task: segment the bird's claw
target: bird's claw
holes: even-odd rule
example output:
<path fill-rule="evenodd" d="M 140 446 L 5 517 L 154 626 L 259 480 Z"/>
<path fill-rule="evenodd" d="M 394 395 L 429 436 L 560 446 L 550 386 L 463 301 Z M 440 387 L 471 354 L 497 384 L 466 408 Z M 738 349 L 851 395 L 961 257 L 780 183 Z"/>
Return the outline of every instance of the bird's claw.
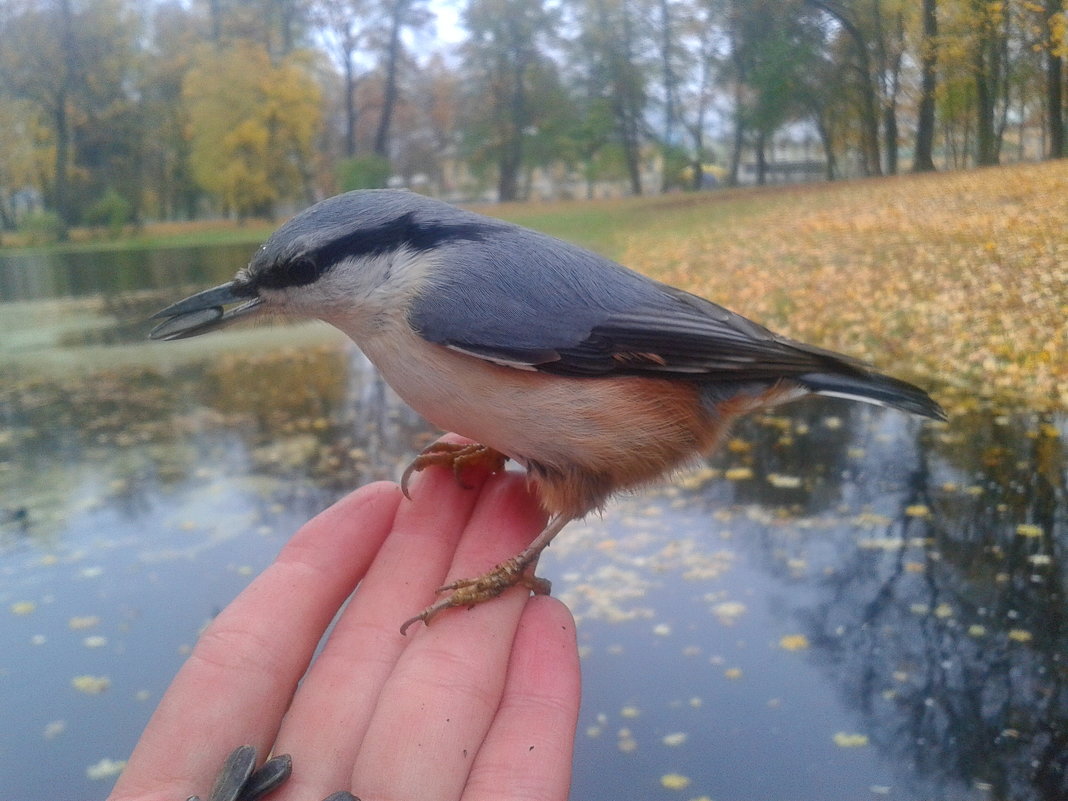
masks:
<path fill-rule="evenodd" d="M 449 592 L 448 596 L 429 606 L 420 613 L 402 624 L 400 632 L 403 636 L 413 624 L 420 621 L 427 625 L 440 612 L 446 609 L 460 607 L 473 607 L 498 596 L 510 587 L 521 585 L 526 587 L 536 595 L 548 595 L 551 590 L 551 581 L 534 575 L 532 570 L 528 570 L 531 560 L 523 560 L 518 556 L 507 560 L 481 576 L 454 581 L 438 589 L 438 593 Z"/>
<path fill-rule="evenodd" d="M 458 483 L 465 489 L 471 489 L 462 479 L 462 471 L 468 467 L 482 466 L 494 473 L 501 471 L 504 467 L 507 457 L 492 448 L 478 443 L 466 444 L 443 442 L 435 442 L 423 450 L 408 466 L 402 475 L 400 484 L 402 492 L 406 498 L 411 499 L 408 485 L 412 474 L 423 470 L 433 465 L 444 466 L 451 468 Z"/>
<path fill-rule="evenodd" d="M 257 754 L 254 746 L 244 744 L 231 752 L 218 773 L 208 801 L 258 801 L 278 788 L 288 780 L 292 771 L 292 761 L 290 755 L 286 754 L 273 757 L 256 771 Z M 360 801 L 348 791 L 339 791 L 328 796 L 324 801 Z M 186 801 L 200 801 L 200 796 L 190 796 Z"/>

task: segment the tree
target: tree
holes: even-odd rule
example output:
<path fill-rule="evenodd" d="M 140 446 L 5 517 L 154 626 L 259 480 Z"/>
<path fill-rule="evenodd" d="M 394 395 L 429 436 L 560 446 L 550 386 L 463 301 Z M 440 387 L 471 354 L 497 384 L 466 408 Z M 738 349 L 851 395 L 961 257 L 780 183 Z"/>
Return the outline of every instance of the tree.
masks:
<path fill-rule="evenodd" d="M 483 157 L 488 156 L 496 162 L 499 200 L 508 201 L 519 199 L 519 179 L 524 153 L 524 137 L 533 121 L 532 108 L 528 97 L 533 73 L 543 55 L 542 44 L 556 29 L 556 15 L 548 11 L 539 0 L 471 0 L 463 16 L 470 36 L 466 49 L 466 60 L 471 71 L 476 95 L 471 98 L 476 110 L 469 118 L 476 126 L 475 138 L 483 141 L 474 151 Z"/>
<path fill-rule="evenodd" d="M 277 200 L 302 195 L 310 201 L 310 168 L 320 121 L 320 96 L 318 86 L 311 77 L 306 57 L 297 52 L 274 65 L 264 46 L 244 39 L 223 50 L 208 45 L 200 48 L 183 84 L 183 98 L 188 109 L 191 137 L 191 163 L 197 182 L 222 203 L 223 208 L 243 218 L 253 214 L 272 215 Z"/>
<path fill-rule="evenodd" d="M 1068 11 L 1061 0 L 1045 0 L 1044 13 L 1043 39 L 1040 45 L 1045 60 L 1045 105 L 1049 137 L 1048 158 L 1059 158 L 1068 157 L 1068 141 L 1066 141 L 1066 130 L 1064 99 L 1064 60 L 1068 53 Z"/>
<path fill-rule="evenodd" d="M 971 10 L 973 17 L 973 37 L 972 54 L 977 106 L 977 144 L 976 163 L 981 166 L 999 164 L 1001 134 L 998 123 L 998 103 L 1007 87 L 1007 38 L 1004 31 L 1008 17 L 1003 3 L 986 0 L 971 0 Z"/>
<path fill-rule="evenodd" d="M 879 120 L 876 81 L 873 71 L 870 41 L 859 20 L 858 9 L 849 3 L 835 0 L 805 0 L 810 6 L 826 14 L 839 25 L 853 45 L 852 51 L 857 61 L 850 70 L 855 74 L 860 102 L 859 114 L 862 128 L 862 154 L 864 172 L 869 175 L 882 175 L 879 140 Z"/>
<path fill-rule="evenodd" d="M 652 74 L 653 66 L 639 59 L 641 39 L 635 19 L 634 0 L 587 0 L 576 7 L 579 31 L 576 50 L 582 54 L 587 83 L 586 95 L 603 99 L 610 113 L 613 125 L 612 138 L 622 156 L 631 193 L 638 196 L 642 193 L 641 148 L 646 138 L 647 76 Z"/>
<path fill-rule="evenodd" d="M 802 1 L 782 2 L 778 0 L 732 1 L 728 20 L 732 70 L 736 88 L 734 146 L 731 161 L 731 180 L 736 183 L 742 148 L 750 133 L 756 158 L 756 179 L 758 184 L 765 184 L 767 173 L 766 151 L 774 133 L 789 120 L 811 115 L 820 108 L 819 94 L 807 81 L 810 75 L 822 74 L 820 68 L 823 34 L 812 14 L 806 14 Z"/>
<path fill-rule="evenodd" d="M 679 91 L 679 119 L 691 140 L 691 189 L 702 189 L 704 178 L 704 169 L 708 148 L 706 144 L 707 131 L 715 89 L 715 79 L 721 67 L 721 48 L 723 44 L 723 19 L 725 11 L 721 0 L 698 0 L 691 9 L 690 22 L 686 29 L 691 68 L 680 82 Z"/>
<path fill-rule="evenodd" d="M 918 113 L 913 164 L 913 172 L 926 172 L 934 170 L 933 153 L 935 126 L 938 50 L 938 25 L 937 0 L 922 0 L 922 35 L 920 42 L 921 93 Z"/>
<path fill-rule="evenodd" d="M 121 0 L 100 0 L 78 4 L 73 0 L 27 1 L 6 10 L 7 17 L 0 32 L 0 86 L 9 96 L 30 102 L 48 122 L 54 161 L 47 180 L 41 182 L 46 202 L 68 226 L 78 222 L 81 211 L 107 190 L 121 184 L 124 192 L 136 194 L 139 183 L 136 172 L 141 129 L 128 89 L 132 75 L 135 28 Z"/>
<path fill-rule="evenodd" d="M 171 0 L 155 7 L 151 23 L 154 36 L 150 48 L 143 54 L 138 86 L 138 112 L 142 119 L 152 120 L 152 134 L 143 138 L 142 155 L 146 213 L 157 218 L 170 219 L 182 217 L 190 219 L 196 216 L 196 206 L 201 192 L 192 175 L 189 157 L 189 141 L 186 135 L 188 117 L 182 101 L 182 83 L 192 63 L 193 55 L 202 36 L 201 19 L 190 12 L 180 0 Z"/>
<path fill-rule="evenodd" d="M 369 35 L 365 21 L 369 14 L 368 0 L 316 0 L 313 6 L 313 18 L 325 34 L 342 69 L 342 91 L 345 113 L 344 157 L 352 158 L 358 149 L 356 136 L 358 111 L 356 103 L 356 91 L 358 82 L 356 59 L 361 45 Z"/>
<path fill-rule="evenodd" d="M 403 52 L 401 35 L 404 28 L 422 24 L 428 19 L 421 0 L 386 0 L 385 5 L 388 35 L 383 61 L 384 87 L 379 121 L 375 136 L 373 149 L 375 154 L 383 158 L 389 158 L 389 133 L 398 97 L 398 74 Z"/>

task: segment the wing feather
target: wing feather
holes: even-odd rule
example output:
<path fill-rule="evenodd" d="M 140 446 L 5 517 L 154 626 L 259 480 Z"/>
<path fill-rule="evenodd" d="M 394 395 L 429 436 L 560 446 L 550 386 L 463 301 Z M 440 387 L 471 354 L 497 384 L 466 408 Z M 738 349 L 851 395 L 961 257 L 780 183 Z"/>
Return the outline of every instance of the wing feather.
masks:
<path fill-rule="evenodd" d="M 863 371 L 862 365 L 839 355 L 787 339 L 710 301 L 658 282 L 590 252 L 526 229 L 500 224 L 493 250 L 467 242 L 455 242 L 430 288 L 414 302 L 409 313 L 413 327 L 428 340 L 498 364 L 574 376 L 641 375 L 713 380 L 767 380 L 817 371 Z"/>

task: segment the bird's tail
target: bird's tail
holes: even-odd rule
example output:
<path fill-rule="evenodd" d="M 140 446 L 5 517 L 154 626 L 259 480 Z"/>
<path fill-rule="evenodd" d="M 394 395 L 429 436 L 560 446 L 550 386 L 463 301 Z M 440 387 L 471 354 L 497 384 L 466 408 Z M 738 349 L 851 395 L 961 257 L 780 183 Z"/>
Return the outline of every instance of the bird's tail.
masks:
<path fill-rule="evenodd" d="M 838 374 L 813 372 L 798 376 L 794 380 L 813 393 L 829 396 L 840 397 L 897 409 L 938 420 L 947 420 L 945 412 L 925 391 L 907 382 L 874 372 L 863 374 Z"/>

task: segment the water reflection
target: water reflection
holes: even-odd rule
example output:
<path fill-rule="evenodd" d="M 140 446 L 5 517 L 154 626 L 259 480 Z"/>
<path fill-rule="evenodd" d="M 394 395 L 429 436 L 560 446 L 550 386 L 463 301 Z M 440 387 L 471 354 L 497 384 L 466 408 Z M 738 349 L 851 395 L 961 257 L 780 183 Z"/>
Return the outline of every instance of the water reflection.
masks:
<path fill-rule="evenodd" d="M 202 246 L 192 247 L 80 252 L 30 251 L 22 253 L 0 255 L 0 297 L 9 302 L 62 298 L 108 298 L 130 293 L 138 294 L 150 290 L 174 290 L 177 275 L 187 284 L 200 288 L 227 280 L 246 263 L 255 248 L 250 246 Z"/>
<path fill-rule="evenodd" d="M 1055 799 L 1065 797 L 1068 742 L 1064 584 L 1066 417 L 982 409 L 956 414 L 949 425 L 929 425 L 866 407 L 819 400 L 746 421 L 714 460 L 669 486 L 618 501 L 605 517 L 570 527 L 546 556 L 545 569 L 581 621 L 585 690 L 574 798 L 679 797 L 659 782 L 666 773 L 686 776 L 692 797 L 780 799 L 855 798 Z M 7 622 L 0 630 L 1 777 L 13 798 L 52 798 L 57 785 L 80 797 L 104 797 L 108 783 L 85 778 L 86 766 L 124 757 L 200 625 L 260 569 L 299 523 L 356 485 L 395 476 L 434 433 L 395 398 L 353 347 L 328 336 L 239 332 L 218 334 L 210 359 L 191 347 L 183 361 L 55 371 L 0 360 L 0 595 Z M 106 304 L 94 343 L 118 343 L 144 332 L 143 313 L 159 305 L 150 285 L 133 294 L 71 300 Z M 70 688 L 72 675 L 107 675 L 112 690 L 95 698 Z M 89 614 L 107 647 L 91 650 L 69 622 Z"/>

